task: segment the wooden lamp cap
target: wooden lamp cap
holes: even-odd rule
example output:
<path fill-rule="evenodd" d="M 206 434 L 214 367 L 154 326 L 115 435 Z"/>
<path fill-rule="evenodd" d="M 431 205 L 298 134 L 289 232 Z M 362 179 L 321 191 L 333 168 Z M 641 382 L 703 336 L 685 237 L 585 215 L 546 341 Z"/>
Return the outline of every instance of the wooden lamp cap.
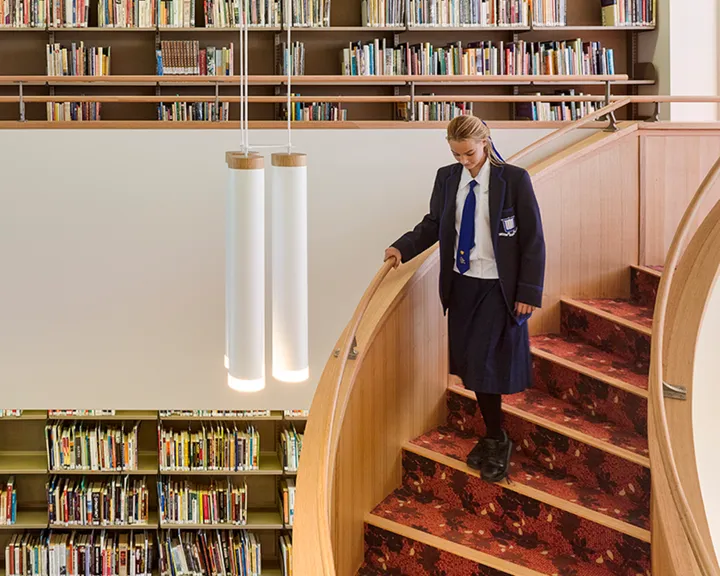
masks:
<path fill-rule="evenodd" d="M 257 152 L 248 152 L 246 155 L 244 152 L 228 151 L 226 154 L 226 161 L 229 168 L 242 170 L 259 169 L 264 169 L 264 157 Z"/>
<path fill-rule="evenodd" d="M 307 165 L 307 155 L 302 153 L 273 153 L 271 157 L 272 165 L 280 167 L 301 167 Z"/>

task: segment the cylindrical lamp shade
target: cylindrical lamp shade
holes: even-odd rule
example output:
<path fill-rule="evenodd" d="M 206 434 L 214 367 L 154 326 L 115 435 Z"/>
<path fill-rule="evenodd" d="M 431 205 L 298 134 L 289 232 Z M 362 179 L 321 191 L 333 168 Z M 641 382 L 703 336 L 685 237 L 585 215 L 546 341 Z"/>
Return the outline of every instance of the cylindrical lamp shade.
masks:
<path fill-rule="evenodd" d="M 307 169 L 306 154 L 277 153 L 272 155 L 272 315 L 273 378 L 286 382 L 301 382 L 309 379 L 308 326 L 307 207 Z"/>
<path fill-rule="evenodd" d="M 259 391 L 265 387 L 265 314 L 265 236 L 264 157 L 228 151 L 226 158 L 229 170 L 226 200 L 226 366 L 228 370 L 228 385 L 235 390 L 246 392 Z"/>

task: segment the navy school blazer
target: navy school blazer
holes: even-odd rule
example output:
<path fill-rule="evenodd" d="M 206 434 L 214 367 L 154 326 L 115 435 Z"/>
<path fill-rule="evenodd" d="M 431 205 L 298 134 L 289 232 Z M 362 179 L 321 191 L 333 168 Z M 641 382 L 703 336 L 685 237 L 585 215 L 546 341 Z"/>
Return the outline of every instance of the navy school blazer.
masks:
<path fill-rule="evenodd" d="M 540 307 L 542 302 L 545 262 L 545 245 L 540 213 L 529 174 L 522 168 L 508 164 L 491 166 L 489 190 L 489 208 L 492 239 L 499 277 L 508 311 L 513 315 L 516 301 Z M 402 236 L 392 246 L 400 251 L 404 264 L 439 241 L 440 261 L 440 297 L 444 312 L 447 312 L 455 262 L 456 218 L 456 199 L 463 168 L 461 164 L 457 163 L 440 168 L 437 173 L 431 198 L 429 212 L 415 228 Z"/>

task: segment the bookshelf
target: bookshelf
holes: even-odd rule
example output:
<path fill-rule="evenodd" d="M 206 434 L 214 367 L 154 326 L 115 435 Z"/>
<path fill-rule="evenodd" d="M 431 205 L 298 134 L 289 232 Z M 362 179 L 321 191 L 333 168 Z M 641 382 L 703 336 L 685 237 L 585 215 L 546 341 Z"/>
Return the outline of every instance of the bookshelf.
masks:
<path fill-rule="evenodd" d="M 254 534 L 261 546 L 263 567 L 261 576 L 281 576 L 281 553 L 279 539 L 282 534 L 292 535 L 292 525 L 285 523 L 278 504 L 282 480 L 295 478 L 298 472 L 285 470 L 278 450 L 283 430 L 292 426 L 301 434 L 304 430 L 308 415 L 287 415 L 283 412 L 232 414 L 218 411 L 218 415 L 176 414 L 154 411 L 118 411 L 113 414 L 63 414 L 37 411 L 24 411 L 18 416 L 0 416 L 0 491 L 4 488 L 9 478 L 13 476 L 13 489 L 17 499 L 17 513 L 15 524 L 0 524 L 0 576 L 5 576 L 5 548 L 14 536 L 25 533 L 40 534 L 49 529 L 58 534 L 89 534 L 105 530 L 107 534 L 128 535 L 132 542 L 133 534 L 153 534 L 156 539 L 166 534 L 226 534 L 244 531 Z M 179 469 L 168 470 L 161 469 L 159 434 L 161 429 L 179 429 L 191 431 L 230 429 L 244 430 L 251 425 L 259 434 L 258 469 L 238 470 L 210 469 L 195 470 Z M 63 486 L 78 488 L 82 482 L 83 489 L 76 493 L 82 499 L 89 496 L 92 483 L 101 484 L 113 480 L 140 483 L 147 491 L 147 513 L 145 522 L 100 525 L 59 522 L 49 522 L 49 505 L 48 488 L 55 479 L 55 490 L 60 495 Z M 138 468 L 133 470 L 48 469 L 51 461 L 47 449 L 46 427 L 55 425 L 61 430 L 69 426 L 73 429 L 111 429 L 136 430 Z M 213 484 L 243 485 L 247 512 L 245 525 L 225 522 L 181 523 L 161 519 L 157 483 L 185 483 L 210 491 Z M 152 575 L 160 575 L 157 552 L 155 548 Z"/>
<path fill-rule="evenodd" d="M 459 42 L 465 47 L 472 42 L 490 41 L 496 46 L 520 42 L 537 43 L 568 41 L 579 38 L 584 42 L 597 42 L 614 52 L 614 74 L 624 78 L 611 81 L 614 96 L 637 95 L 639 87 L 657 83 L 653 66 L 638 61 L 638 35 L 654 30 L 657 22 L 634 18 L 635 23 L 603 25 L 602 9 L 598 0 L 575 0 L 567 3 L 566 25 L 547 25 L 530 13 L 522 24 L 472 25 L 428 25 L 415 23 L 416 14 L 409 18 L 410 6 L 430 5 L 436 0 L 399 0 L 404 7 L 401 20 L 386 26 L 362 26 L 365 0 L 331 0 L 329 26 L 292 26 L 292 40 L 304 44 L 306 75 L 292 77 L 293 91 L 304 97 L 361 96 L 367 100 L 341 103 L 349 122 L 397 122 L 398 103 L 380 99 L 395 96 L 442 96 L 553 94 L 560 90 L 599 96 L 605 92 L 605 82 L 591 75 L 528 79 L 516 76 L 489 77 L 463 76 L 457 78 L 418 76 L 342 76 L 341 51 L 355 42 L 385 41 L 387 48 L 430 43 L 436 48 Z M 195 26 L 99 27 L 97 0 L 85 0 L 89 7 L 87 26 L 75 28 L 51 26 L 17 28 L 0 26 L 0 54 L 13 56 L 0 59 L 0 122 L 20 121 L 19 87 L 22 82 L 26 124 L 47 120 L 47 103 L 31 97 L 102 97 L 100 121 L 129 123 L 171 122 L 158 120 L 158 101 L 142 100 L 151 97 L 200 99 L 237 98 L 239 91 L 238 76 L 157 76 L 156 51 L 164 41 L 196 41 L 199 48 L 233 46 L 233 70 L 239 70 L 239 29 L 228 27 L 207 27 L 202 2 L 193 1 Z M 261 125 L 283 124 L 284 103 L 261 100 L 283 95 L 286 90 L 285 77 L 279 75 L 283 44 L 287 39 L 287 30 L 282 26 L 250 26 L 249 32 L 250 95 L 257 98 L 249 107 L 250 120 Z M 90 47 L 111 47 L 111 77 L 46 77 L 46 45 L 56 43 L 68 48 L 72 42 Z M 514 102 L 476 102 L 471 112 L 489 120 L 503 121 L 516 119 Z M 240 116 L 238 100 L 224 100 L 229 103 L 229 120 L 236 123 Z M 529 0 L 529 4 L 552 13 L 552 0 Z M 637 115 L 634 106 L 619 112 L 619 120 Z M 206 128 L 223 122 L 202 122 Z"/>

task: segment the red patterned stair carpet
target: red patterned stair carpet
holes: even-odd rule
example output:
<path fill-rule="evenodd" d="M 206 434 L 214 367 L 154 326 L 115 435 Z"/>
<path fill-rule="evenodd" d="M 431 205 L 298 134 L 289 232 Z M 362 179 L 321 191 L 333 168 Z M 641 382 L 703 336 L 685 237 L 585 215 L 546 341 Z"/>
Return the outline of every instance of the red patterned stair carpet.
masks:
<path fill-rule="evenodd" d="M 357 575 L 432 576 L 650 576 L 650 475 L 647 436 L 647 381 L 653 306 L 661 273 L 656 269 L 632 267 L 630 299 L 563 300 L 561 304 L 561 334 L 532 337 L 535 386 L 525 393 L 507 397 L 504 403 L 506 428 L 515 446 L 509 479 L 497 484 L 486 483 L 464 463 L 467 455 L 485 430 L 473 393 L 453 386 L 447 392 L 448 417 L 446 424 L 406 443 L 402 451 L 403 485 L 381 502 L 365 520 L 365 561 Z"/>

